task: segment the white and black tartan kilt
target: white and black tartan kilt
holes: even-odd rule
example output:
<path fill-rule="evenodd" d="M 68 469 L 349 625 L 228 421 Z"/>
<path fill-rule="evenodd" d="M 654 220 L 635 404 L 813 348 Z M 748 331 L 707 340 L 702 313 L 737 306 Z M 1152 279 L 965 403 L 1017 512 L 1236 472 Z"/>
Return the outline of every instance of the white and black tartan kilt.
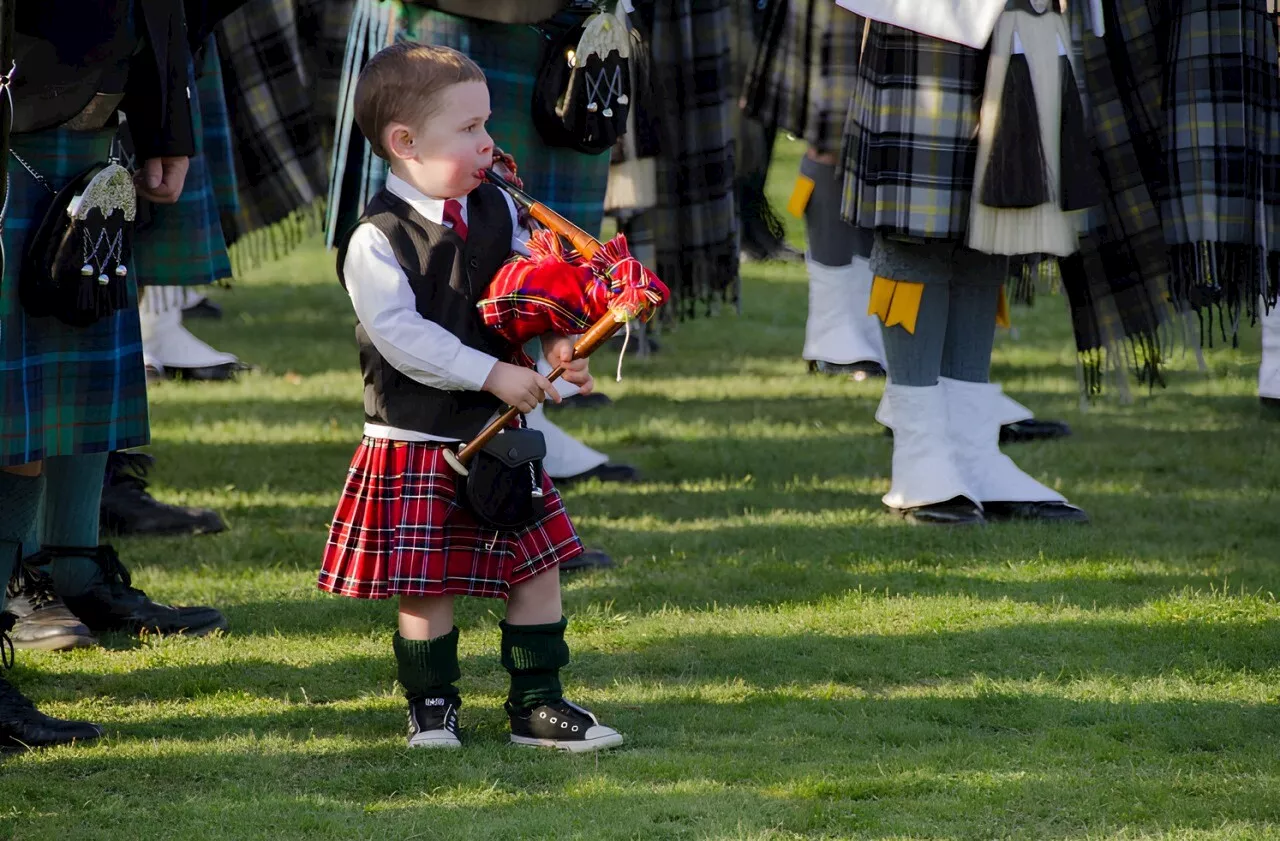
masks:
<path fill-rule="evenodd" d="M 843 141 L 844 195 L 842 214 L 853 225 L 892 234 L 935 239 L 962 239 L 966 233 L 977 154 L 979 117 L 983 96 L 988 53 L 872 20 L 853 87 Z"/>
<path fill-rule="evenodd" d="M 830 0 L 780 0 L 775 2 L 747 81 L 745 100 L 748 115 L 802 139 L 821 152 L 838 152 L 857 69 L 866 19 L 837 6 Z"/>

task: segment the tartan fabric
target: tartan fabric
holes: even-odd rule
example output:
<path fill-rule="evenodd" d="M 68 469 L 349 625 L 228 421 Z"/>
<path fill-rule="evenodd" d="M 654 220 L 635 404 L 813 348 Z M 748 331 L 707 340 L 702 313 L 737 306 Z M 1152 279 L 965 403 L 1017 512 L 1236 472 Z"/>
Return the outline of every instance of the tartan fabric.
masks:
<path fill-rule="evenodd" d="M 892 234 L 924 238 L 961 239 L 966 234 L 976 160 L 978 123 L 986 72 L 987 52 L 872 21 L 854 86 L 843 141 L 844 194 L 842 214 L 853 225 Z"/>
<path fill-rule="evenodd" d="M 819 152 L 836 152 L 840 150 L 861 49 L 865 20 L 827 0 L 775 0 L 761 45 L 747 79 L 745 98 L 747 113 L 770 125 L 803 139 Z"/>
<path fill-rule="evenodd" d="M 195 90 L 202 122 L 202 130 L 199 136 L 203 144 L 201 149 L 220 219 L 234 217 L 239 211 L 239 200 L 232 135 L 220 60 L 215 37 L 210 36 L 200 57 Z"/>
<path fill-rule="evenodd" d="M 528 242 L 530 257 L 516 256 L 503 265 L 491 282 L 478 308 L 486 326 L 517 348 L 544 334 L 579 335 L 611 312 L 617 321 L 648 320 L 669 294 L 664 284 L 632 257 L 623 234 L 615 236 L 587 262 L 574 251 L 566 249 L 561 238 L 547 231 L 536 231 Z"/>
<path fill-rule="evenodd" d="M 455 503 L 455 476 L 443 458 L 441 444 L 392 441 L 365 437 L 356 451 L 331 528 L 317 585 L 323 590 L 345 596 L 379 599 L 397 595 L 423 596 L 460 595 L 506 598 L 512 586 L 578 556 L 583 550 L 559 495 L 544 476 L 546 514 L 536 523 L 518 532 L 496 530 L 480 526 L 468 512 Z"/>
<path fill-rule="evenodd" d="M 254 261 L 276 256 L 299 244 L 305 235 L 318 226 L 318 209 L 327 181 L 327 164 L 322 142 L 322 121 L 317 117 L 297 25 L 294 0 L 258 0 L 240 7 L 219 24 L 216 34 L 233 137 L 240 212 L 222 220 L 228 243 L 239 246 L 243 242 Z"/>
<path fill-rule="evenodd" d="M 202 108 L 206 97 L 198 95 L 192 98 L 191 107 L 196 154 L 190 158 L 186 179 L 179 200 L 172 205 L 151 204 L 149 220 L 135 230 L 133 268 L 138 286 L 197 286 L 210 284 L 230 278 L 232 272 L 220 216 L 218 200 L 205 151 L 226 135 L 226 125 L 217 125 L 207 120 Z M 198 80 L 192 66 L 188 74 L 189 90 L 198 91 Z"/>
<path fill-rule="evenodd" d="M 359 0 L 351 19 L 348 52 L 352 55 L 353 72 L 343 75 L 342 95 L 350 99 L 360 67 L 376 50 L 369 45 L 368 27 L 389 29 L 387 43 L 393 40 L 412 41 L 451 47 L 471 57 L 485 72 L 490 93 L 492 116 L 486 128 L 497 145 L 516 159 L 527 193 L 593 235 L 601 231 L 609 155 L 588 156 L 571 149 L 550 147 L 543 142 L 532 121 L 531 104 L 534 82 L 541 58 L 542 40 L 536 28 L 470 20 L 427 9 L 398 0 L 382 3 Z M 377 193 L 385 182 L 386 163 L 368 153 L 368 145 L 350 118 L 334 129 L 339 152 L 350 143 L 341 167 L 336 167 L 331 186 L 327 238 L 330 245 L 356 222 L 363 210 L 363 201 Z"/>
<path fill-rule="evenodd" d="M 131 276 L 127 285 L 131 305 L 86 328 L 72 328 L 52 318 L 27 319 L 19 299 L 18 276 L 25 240 L 39 222 L 48 194 L 12 157 L 7 161 L 10 189 L 2 235 L 5 258 L 0 292 L 0 466 L 11 466 L 55 456 L 76 455 L 131 448 L 148 444 L 149 434 L 145 379 L 135 287 Z M 12 149 L 58 189 L 86 167 L 106 159 L 115 131 L 79 132 L 55 129 L 12 137 Z"/>
<path fill-rule="evenodd" d="M 1274 16 L 1267 15 L 1266 0 L 1178 0 L 1170 3 L 1161 54 L 1165 56 L 1164 129 L 1168 146 L 1168 190 L 1161 203 L 1165 239 L 1171 250 L 1171 290 L 1176 300 L 1195 306 L 1220 304 L 1232 326 L 1243 309 L 1255 318 L 1260 295 L 1273 302 L 1280 291 L 1280 74 L 1277 70 L 1277 42 Z"/>
<path fill-rule="evenodd" d="M 1145 0 L 1125 0 L 1105 4 L 1106 39 L 1083 38 L 1086 95 L 1092 118 L 1096 155 L 1106 190 L 1103 206 L 1090 216 L 1095 224 L 1081 240 L 1080 252 L 1060 262 L 1062 280 L 1070 305 L 1076 341 L 1089 391 L 1098 391 L 1108 360 L 1130 359 L 1142 381 L 1156 382 L 1168 342 L 1163 335 L 1172 313 L 1166 301 L 1169 266 L 1157 203 L 1166 175 L 1163 166 L 1160 103 L 1161 65 L 1155 22 Z"/>
<path fill-rule="evenodd" d="M 649 39 L 654 95 L 647 109 L 657 128 L 657 205 L 627 222 L 626 233 L 634 251 L 652 244 L 655 254 L 653 269 L 670 289 L 672 305 L 665 312 L 684 319 L 696 316 L 701 309 L 710 314 L 715 301 L 738 301 L 739 290 L 738 222 L 734 198 L 736 112 L 738 95 L 733 75 L 731 42 L 735 36 L 733 3 L 728 0 L 664 0 L 653 5 Z"/>

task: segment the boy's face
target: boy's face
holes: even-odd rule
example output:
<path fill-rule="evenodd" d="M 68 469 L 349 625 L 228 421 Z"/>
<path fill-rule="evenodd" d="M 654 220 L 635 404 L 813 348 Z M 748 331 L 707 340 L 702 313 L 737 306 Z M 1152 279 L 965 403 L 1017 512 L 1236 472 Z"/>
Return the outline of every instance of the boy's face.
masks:
<path fill-rule="evenodd" d="M 483 172 L 493 164 L 493 142 L 484 127 L 490 113 L 490 99 L 486 83 L 476 81 L 454 84 L 443 90 L 433 114 L 418 126 L 391 126 L 390 148 L 393 171 L 425 194 L 437 198 L 456 198 L 468 194 L 484 180 Z"/>

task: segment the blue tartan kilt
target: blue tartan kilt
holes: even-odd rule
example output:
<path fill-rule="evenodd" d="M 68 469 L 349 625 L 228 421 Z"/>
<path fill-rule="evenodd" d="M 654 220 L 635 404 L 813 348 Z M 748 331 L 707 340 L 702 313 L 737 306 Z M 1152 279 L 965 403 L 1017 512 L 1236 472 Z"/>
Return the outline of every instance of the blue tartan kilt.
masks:
<path fill-rule="evenodd" d="M 206 77 L 211 70 L 218 78 L 199 85 L 193 68 L 189 68 L 188 85 L 193 94 L 191 105 L 196 152 L 190 159 L 182 194 L 176 203 L 169 205 L 151 205 L 149 221 L 137 228 L 134 245 L 134 266 L 138 284 L 142 286 L 197 286 L 210 284 L 231 278 L 232 270 L 221 220 L 221 211 L 213 166 L 224 167 L 230 165 L 229 152 L 221 147 L 229 144 L 229 128 L 224 101 L 220 110 L 215 99 L 204 91 L 215 82 L 221 95 L 220 67 L 215 53 L 206 65 Z"/>
<path fill-rule="evenodd" d="M 594 236 L 600 234 L 610 155 L 589 155 L 571 149 L 550 147 L 543 143 L 531 116 L 532 95 L 544 38 L 531 26 L 494 23 L 461 18 L 396 0 L 389 3 L 356 3 L 347 53 L 359 55 L 352 72 L 343 75 L 342 90 L 349 95 L 363 62 L 371 55 L 367 43 L 357 43 L 363 15 L 389 16 L 395 29 L 388 38 L 452 47 L 472 58 L 486 74 L 493 115 L 486 128 L 498 147 L 514 156 L 526 192 Z M 331 190 L 331 202 L 340 194 L 337 209 L 330 214 L 329 234 L 330 240 L 354 224 L 362 211 L 356 171 L 364 170 L 366 183 L 365 198 L 376 194 L 385 180 L 386 165 L 369 154 L 367 145 L 351 119 L 335 128 L 340 139 L 345 131 L 350 138 L 350 150 L 343 167 L 335 167 L 338 191 Z"/>
<path fill-rule="evenodd" d="M 11 156 L 7 163 L 10 187 L 8 207 L 3 223 L 4 264 L 0 290 L 0 466 L 18 465 L 54 456 L 76 455 L 130 448 L 148 443 L 149 433 L 145 376 L 135 288 L 131 272 L 128 284 L 129 306 L 85 328 L 70 327 L 53 318 L 27 318 L 20 302 L 18 278 L 25 242 L 37 225 L 50 194 Z M 89 166 L 107 159 L 115 130 L 84 132 L 55 129 L 12 138 L 12 148 L 57 190 Z"/>

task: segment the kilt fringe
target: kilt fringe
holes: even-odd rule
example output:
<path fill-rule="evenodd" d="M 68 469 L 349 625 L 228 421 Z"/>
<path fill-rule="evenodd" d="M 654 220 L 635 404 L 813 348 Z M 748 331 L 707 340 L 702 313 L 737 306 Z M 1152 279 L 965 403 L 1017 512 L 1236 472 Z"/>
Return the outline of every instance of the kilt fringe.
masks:
<path fill-rule="evenodd" d="M 239 276 L 250 270 L 287 256 L 323 230 L 326 204 L 323 198 L 318 198 L 294 211 L 278 222 L 252 231 L 240 237 L 228 250 L 233 274 Z"/>

